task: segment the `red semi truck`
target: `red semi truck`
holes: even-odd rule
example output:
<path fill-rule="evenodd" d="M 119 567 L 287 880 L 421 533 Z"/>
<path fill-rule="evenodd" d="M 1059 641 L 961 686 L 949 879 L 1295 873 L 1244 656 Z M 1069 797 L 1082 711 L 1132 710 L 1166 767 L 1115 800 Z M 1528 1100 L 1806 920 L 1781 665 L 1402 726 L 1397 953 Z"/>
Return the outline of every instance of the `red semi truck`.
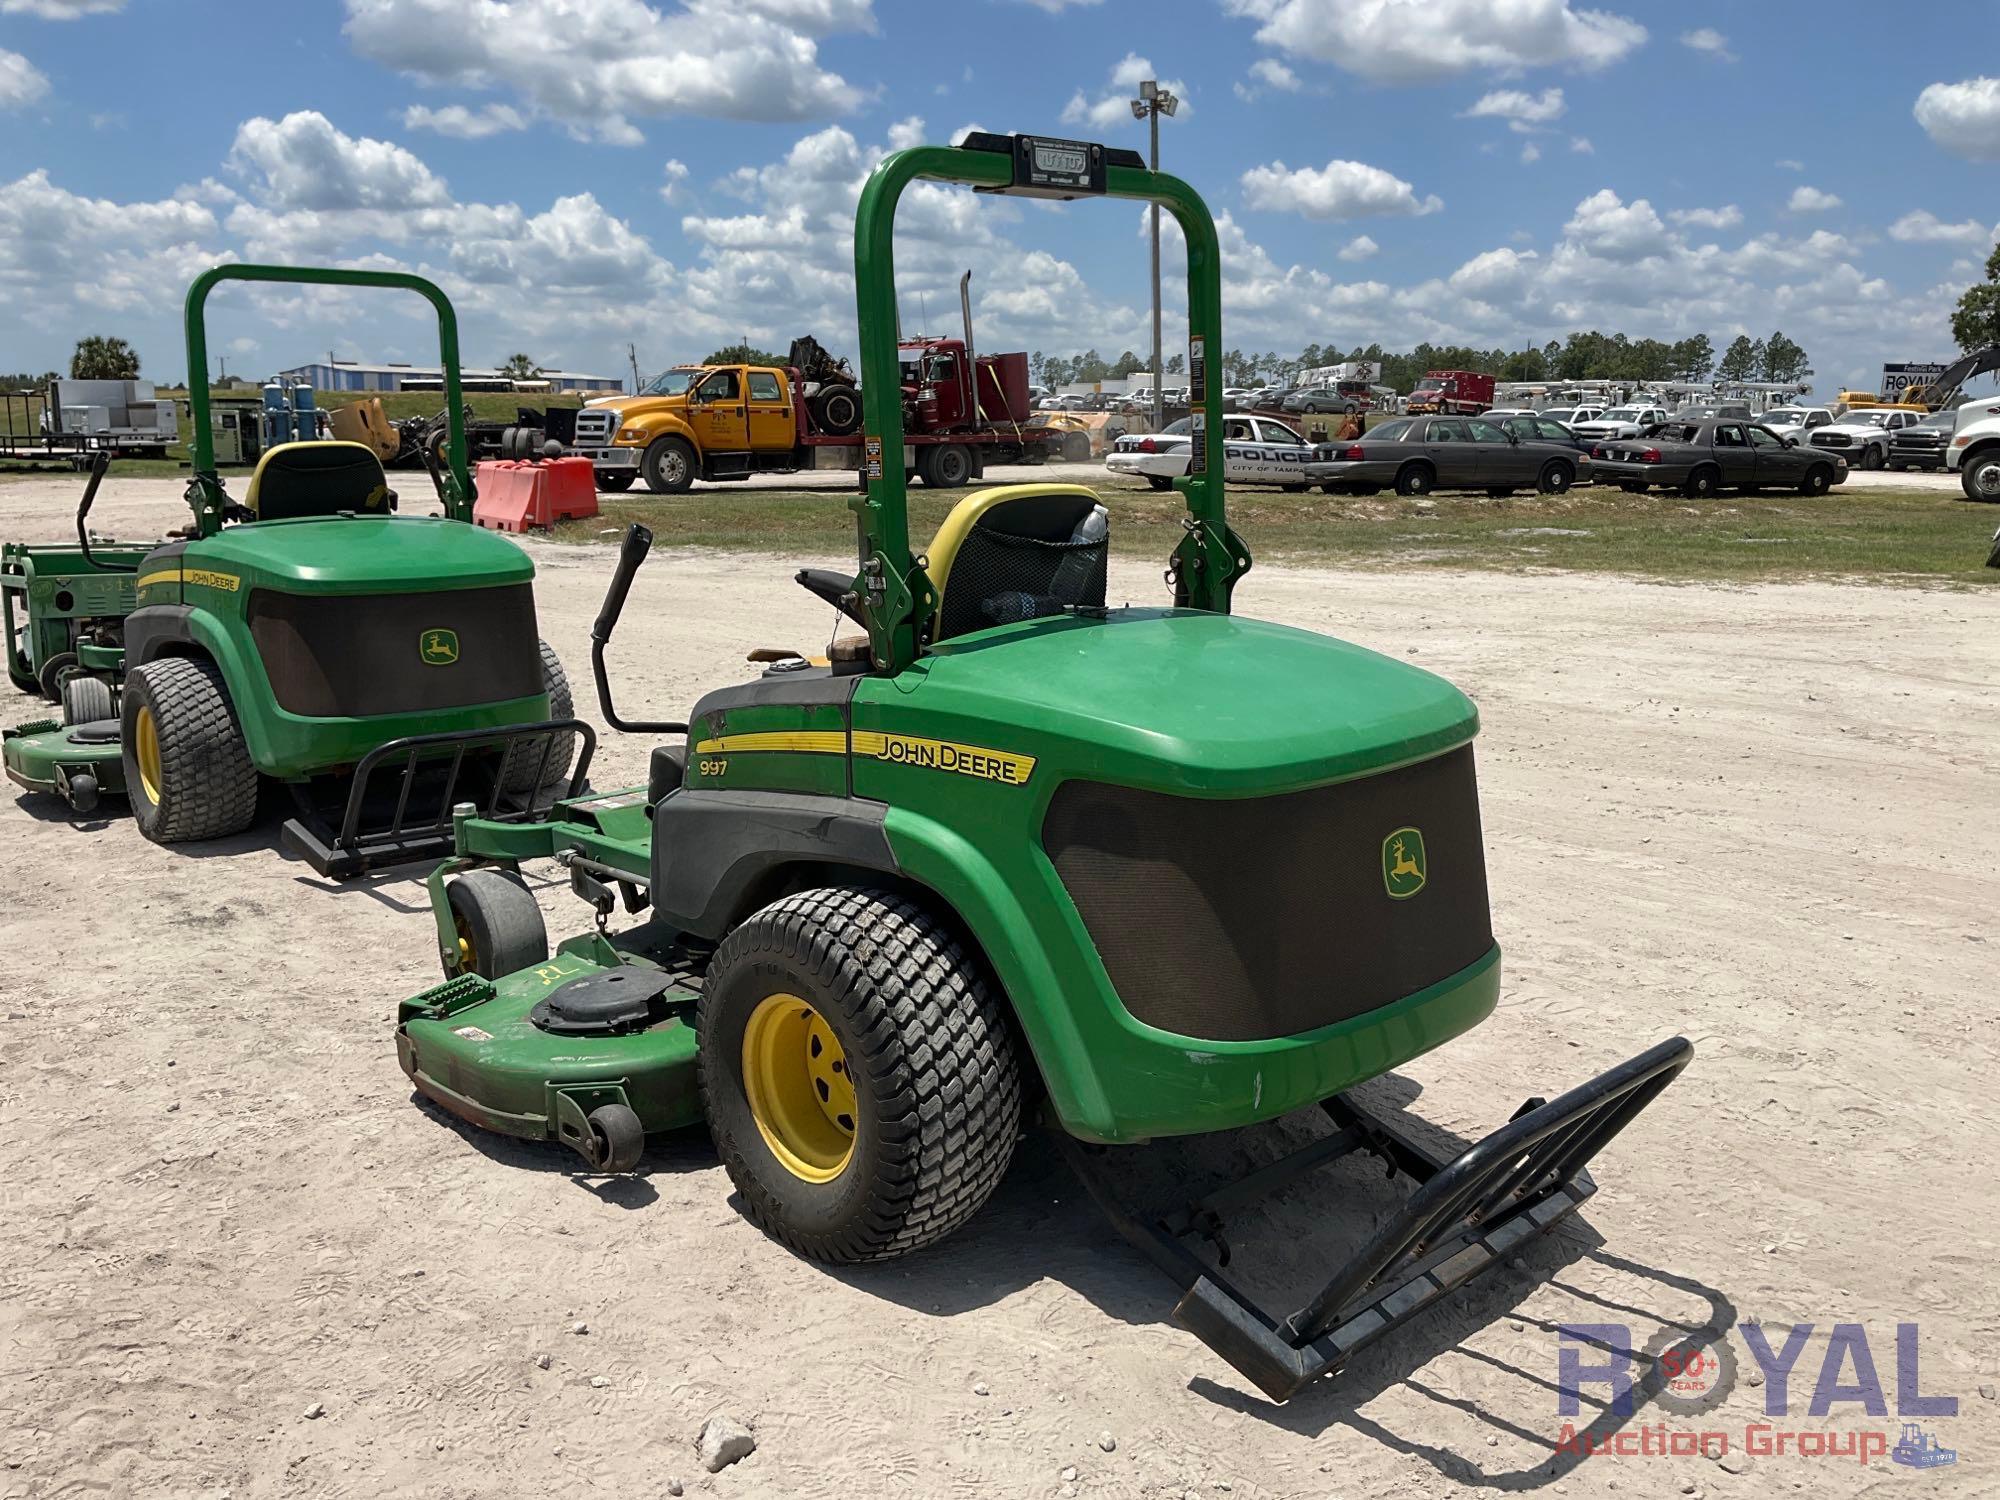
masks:
<path fill-rule="evenodd" d="M 1409 414 L 1439 413 L 1472 414 L 1487 410 L 1492 406 L 1495 382 L 1492 375 L 1479 372 L 1456 370 L 1434 370 L 1426 372 L 1409 398 L 1406 409 Z"/>

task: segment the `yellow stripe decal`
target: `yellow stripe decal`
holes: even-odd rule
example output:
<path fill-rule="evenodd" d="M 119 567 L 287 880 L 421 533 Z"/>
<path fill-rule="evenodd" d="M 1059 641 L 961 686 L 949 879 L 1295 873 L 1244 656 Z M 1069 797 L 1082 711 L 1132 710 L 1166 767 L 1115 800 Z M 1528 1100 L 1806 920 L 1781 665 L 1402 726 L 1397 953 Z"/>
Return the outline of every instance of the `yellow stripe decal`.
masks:
<path fill-rule="evenodd" d="M 136 587 L 142 589 L 157 585 L 181 582 L 183 576 L 180 567 L 171 567 L 140 576 L 136 581 Z"/>
<path fill-rule="evenodd" d="M 727 735 L 697 742 L 695 752 L 702 755 L 766 752 L 845 754 L 847 750 L 847 737 L 844 731 L 767 731 Z"/>
<path fill-rule="evenodd" d="M 854 754 L 894 763 L 955 773 L 1017 787 L 1028 782 L 1036 763 L 1035 757 L 959 743 L 868 731 L 856 731 L 853 736 Z"/>
<path fill-rule="evenodd" d="M 965 775 L 1010 786 L 1025 785 L 1032 775 L 1036 757 L 960 743 L 870 731 L 856 731 L 852 736 L 852 753 L 860 757 Z M 847 754 L 850 738 L 841 731 L 764 731 L 721 736 L 696 742 L 695 754 L 709 756 L 759 752 Z"/>

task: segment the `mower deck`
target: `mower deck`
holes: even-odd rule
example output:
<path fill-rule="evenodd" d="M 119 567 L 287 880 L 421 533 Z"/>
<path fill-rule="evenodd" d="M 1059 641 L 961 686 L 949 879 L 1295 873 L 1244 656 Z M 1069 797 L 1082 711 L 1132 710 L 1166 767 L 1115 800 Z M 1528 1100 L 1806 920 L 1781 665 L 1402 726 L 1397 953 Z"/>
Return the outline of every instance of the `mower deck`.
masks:
<path fill-rule="evenodd" d="M 6 777 L 29 792 L 61 796 L 77 813 L 91 813 L 104 793 L 124 795 L 125 785 L 117 719 L 66 726 L 51 718 L 32 721 L 0 731 L 0 747 Z"/>
<path fill-rule="evenodd" d="M 699 997 L 699 957 L 668 946 L 654 951 L 643 928 L 619 936 L 618 946 L 599 936 L 572 939 L 544 965 L 491 982 L 467 973 L 401 1003 L 396 1034 L 399 1064 L 418 1090 L 447 1111 L 481 1128 L 527 1139 L 561 1142 L 577 1150 L 593 1169 L 605 1165 L 587 1118 L 605 1105 L 625 1105 L 648 1134 L 694 1124 L 702 1118 L 696 1079 L 692 1008 Z M 546 1008 L 554 995 L 611 974 L 657 991 L 644 1017 L 613 1029 L 584 1032 L 549 1030 Z"/>

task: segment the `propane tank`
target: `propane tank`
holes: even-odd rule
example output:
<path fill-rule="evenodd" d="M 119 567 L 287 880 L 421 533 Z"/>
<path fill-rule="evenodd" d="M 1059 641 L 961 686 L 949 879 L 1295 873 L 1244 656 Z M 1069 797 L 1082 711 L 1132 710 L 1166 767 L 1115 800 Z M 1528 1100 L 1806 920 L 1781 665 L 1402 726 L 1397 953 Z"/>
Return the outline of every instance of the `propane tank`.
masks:
<path fill-rule="evenodd" d="M 263 404 L 261 416 L 263 447 L 268 448 L 291 440 L 291 421 L 286 392 L 281 383 L 273 379 L 261 387 Z"/>
<path fill-rule="evenodd" d="M 309 383 L 299 382 L 292 387 L 292 410 L 294 430 L 298 441 L 314 441 L 317 437 L 317 414 L 313 388 Z"/>

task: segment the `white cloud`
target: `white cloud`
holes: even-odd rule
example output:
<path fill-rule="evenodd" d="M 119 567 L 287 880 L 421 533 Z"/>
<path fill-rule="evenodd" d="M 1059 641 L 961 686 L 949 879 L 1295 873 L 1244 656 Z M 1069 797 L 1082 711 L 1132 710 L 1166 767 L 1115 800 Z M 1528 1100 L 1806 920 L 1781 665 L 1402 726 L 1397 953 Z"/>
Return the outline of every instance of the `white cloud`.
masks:
<path fill-rule="evenodd" d="M 1363 233 L 1349 241 L 1338 253 L 1338 258 L 1345 262 L 1358 262 L 1371 258 L 1379 252 L 1379 245 L 1369 236 Z"/>
<path fill-rule="evenodd" d="M 1733 227 L 1742 223 L 1743 215 L 1739 207 L 1733 203 L 1719 207 L 1700 207 L 1669 211 L 1667 219 L 1677 225 L 1694 228 L 1721 229 Z"/>
<path fill-rule="evenodd" d="M 1484 95 L 1463 113 L 1465 118 L 1494 118 L 1506 120 L 1511 129 L 1525 133 L 1548 125 L 1565 112 L 1564 91 L 1557 86 L 1545 90 L 1538 96 L 1514 89 L 1494 91 Z"/>
<path fill-rule="evenodd" d="M 1540 159 L 1541 153 L 1540 149 L 1533 141 L 1523 143 L 1520 153 L 1520 161 L 1524 164 L 1532 164 Z"/>
<path fill-rule="evenodd" d="M 1712 27 L 1702 27 L 1683 33 L 1680 39 L 1683 46 L 1708 55 L 1719 61 L 1734 62 L 1738 60 L 1737 56 L 1730 50 L 1727 37 Z"/>
<path fill-rule="evenodd" d="M 1051 14 L 1058 14 L 1068 7 L 1073 6 L 1081 8 L 1099 5 L 1103 0 L 1023 0 L 1023 2 Z"/>
<path fill-rule="evenodd" d="M 1061 121 L 1071 124 L 1087 124 L 1098 131 L 1135 123 L 1129 102 L 1136 97 L 1139 83 L 1155 78 L 1161 87 L 1177 96 L 1179 103 L 1177 113 L 1181 117 L 1190 113 L 1186 84 L 1180 79 L 1158 80 L 1152 62 L 1139 54 L 1128 52 L 1111 71 L 1108 90 L 1093 97 L 1078 88 L 1062 111 Z"/>
<path fill-rule="evenodd" d="M 443 205 L 450 200 L 445 186 L 415 154 L 390 142 L 348 136 L 317 111 L 298 111 L 276 122 L 261 116 L 245 121 L 239 128 L 229 158 L 231 167 L 257 183 L 259 199 L 272 209 L 323 212 L 350 210 L 394 211 Z"/>
<path fill-rule="evenodd" d="M 643 139 L 631 118 L 683 115 L 774 121 L 822 118 L 858 108 L 865 93 L 819 64 L 816 36 L 874 29 L 871 0 L 682 0 L 664 11 L 638 0 L 346 0 L 345 33 L 357 53 L 435 84 L 511 91 L 528 113 L 560 121 L 582 138 L 632 145 Z M 588 60 L 577 66 L 558 65 L 550 50 L 559 43 L 560 59 Z"/>
<path fill-rule="evenodd" d="M 1599 10 L 1576 10 L 1569 0 L 1511 0 L 1504 5 L 1485 0 L 1223 0 L 1226 12 L 1258 22 L 1257 41 L 1274 50 L 1327 62 L 1362 77 L 1389 83 L 1424 82 L 1479 69 L 1507 73 L 1551 65 L 1595 70 L 1620 60 L 1646 40 L 1646 29 L 1634 20 Z"/>
<path fill-rule="evenodd" d="M 75 321 L 91 312 L 153 313 L 168 321 L 191 279 L 208 266 L 233 256 L 221 245 L 218 223 L 208 206 L 180 199 L 122 202 L 78 196 L 52 182 L 47 171 L 39 169 L 0 189 L 0 306 L 10 327 L 38 329 L 48 343 L 63 349 L 76 335 Z M 152 351 L 154 371 L 171 371 L 173 345 Z"/>
<path fill-rule="evenodd" d="M 1917 121 L 1938 145 L 1960 156 L 1977 161 L 2000 160 L 2000 80 L 1983 76 L 1955 83 L 1933 83 L 1921 91 L 1912 110 Z"/>
<path fill-rule="evenodd" d="M 1595 146 L 1588 137 L 1576 136 L 1570 139 L 1569 148 L 1572 153 L 1588 155 L 1595 154 Z"/>
<path fill-rule="evenodd" d="M 1383 169 L 1359 162 L 1335 159 L 1322 168 L 1306 167 L 1293 170 L 1280 160 L 1251 169 L 1241 177 L 1246 202 L 1251 208 L 1296 212 L 1315 220 L 1347 219 L 1376 215 L 1427 215 L 1443 208 L 1442 200 L 1433 194 L 1419 199 L 1412 185 Z"/>
<path fill-rule="evenodd" d="M 1298 92 L 1304 85 L 1294 71 L 1279 60 L 1272 58 L 1260 58 L 1250 66 L 1250 75 L 1254 82 L 1250 83 L 1239 81 L 1234 85 L 1235 94 L 1246 102 L 1253 101 L 1268 89 L 1283 92 Z"/>
<path fill-rule="evenodd" d="M 38 101 L 47 95 L 50 87 L 47 78 L 22 55 L 0 48 L 0 109 L 20 108 Z"/>
<path fill-rule="evenodd" d="M 665 181 L 659 190 L 661 198 L 669 204 L 676 201 L 690 174 L 690 170 L 681 160 L 669 158 L 664 164 L 663 170 Z"/>
<path fill-rule="evenodd" d="M 111 13 L 122 10 L 125 0 L 0 0 L 0 15 L 25 15 L 47 20 L 65 21 L 77 19 L 85 15 Z"/>
<path fill-rule="evenodd" d="M 1614 262 L 1634 260 L 1664 252 L 1671 243 L 1666 227 L 1648 200 L 1640 198 L 1627 205 L 1612 188 L 1605 188 L 1581 201 L 1563 230 L 1572 240 L 1592 254 Z"/>
<path fill-rule="evenodd" d="M 1803 185 L 1793 190 L 1787 204 L 1789 211 L 1796 213 L 1813 213 L 1829 211 L 1842 206 L 1843 200 L 1836 195 L 1808 185 Z"/>
<path fill-rule="evenodd" d="M 1777 160 L 1772 164 L 1778 168 L 1795 172 L 1801 172 L 1805 169 L 1803 163 L 1795 159 L 1786 158 Z"/>
<path fill-rule="evenodd" d="M 1902 216 L 1889 227 L 1888 233 L 1893 240 L 1907 242 L 1958 244 L 1970 248 L 1983 248 L 1995 243 L 1996 228 L 1971 219 L 1956 223 L 1946 223 L 1928 210 L 1917 210 Z"/>
<path fill-rule="evenodd" d="M 407 129 L 426 130 L 457 139 L 478 140 L 497 134 L 526 128 L 528 121 L 518 110 L 503 104 L 489 104 L 477 109 L 455 104 L 435 109 L 422 105 L 409 106 L 404 112 L 403 123 Z"/>

